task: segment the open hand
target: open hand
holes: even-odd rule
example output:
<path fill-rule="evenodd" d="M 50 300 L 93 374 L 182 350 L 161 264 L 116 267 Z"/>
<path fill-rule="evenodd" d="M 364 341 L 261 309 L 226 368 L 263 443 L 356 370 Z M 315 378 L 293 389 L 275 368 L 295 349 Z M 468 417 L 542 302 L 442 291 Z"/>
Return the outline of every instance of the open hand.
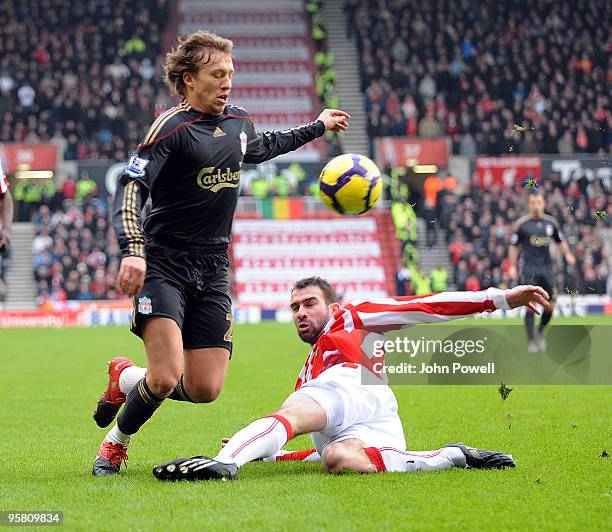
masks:
<path fill-rule="evenodd" d="M 144 258 L 133 256 L 127 256 L 121 260 L 119 273 L 117 281 L 117 287 L 119 291 L 131 297 L 132 297 L 139 293 L 143 286 L 146 272 L 146 263 Z"/>
<path fill-rule="evenodd" d="M 538 315 L 540 314 L 535 305 L 538 304 L 547 307 L 550 298 L 547 292 L 542 287 L 531 285 L 519 285 L 507 291 L 506 298 L 511 308 L 516 308 L 521 306 L 525 306 L 530 310 Z"/>
<path fill-rule="evenodd" d="M 317 120 L 321 120 L 325 125 L 326 130 L 330 130 L 334 132 L 338 132 L 345 131 L 349 126 L 348 120 L 350 119 L 350 115 L 344 111 L 333 109 L 324 109 L 318 117 Z"/>
<path fill-rule="evenodd" d="M 0 252 L 5 251 L 10 245 L 10 237 L 8 231 L 6 231 L 2 229 L 0 229 Z"/>

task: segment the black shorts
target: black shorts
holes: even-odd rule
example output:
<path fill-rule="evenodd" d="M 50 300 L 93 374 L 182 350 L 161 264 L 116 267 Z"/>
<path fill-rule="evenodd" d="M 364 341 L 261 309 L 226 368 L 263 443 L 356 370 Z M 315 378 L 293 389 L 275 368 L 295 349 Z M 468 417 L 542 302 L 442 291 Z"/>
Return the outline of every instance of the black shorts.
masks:
<path fill-rule="evenodd" d="M 542 287 L 548 294 L 551 300 L 555 300 L 557 293 L 557 288 L 554 274 L 551 272 L 522 272 L 520 278 L 521 284 L 534 285 Z"/>
<path fill-rule="evenodd" d="M 167 317 L 173 319 L 182 331 L 183 348 L 188 349 L 222 347 L 232 351 L 232 313 L 229 278 L 229 264 L 227 252 L 213 253 L 190 252 L 171 248 L 157 243 L 148 243 L 145 247 L 147 269 L 143 289 L 133 300 L 134 308 L 131 331 L 141 338 L 146 321 L 152 317 Z"/>

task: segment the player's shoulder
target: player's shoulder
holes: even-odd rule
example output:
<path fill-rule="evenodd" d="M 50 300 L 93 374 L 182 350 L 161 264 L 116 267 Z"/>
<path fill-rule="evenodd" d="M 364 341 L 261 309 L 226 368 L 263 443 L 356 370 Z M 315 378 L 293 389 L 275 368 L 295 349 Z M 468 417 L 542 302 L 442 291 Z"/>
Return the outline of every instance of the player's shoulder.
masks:
<path fill-rule="evenodd" d="M 242 107 L 232 104 L 228 104 L 225 110 L 225 114 L 229 117 L 243 119 L 248 120 L 252 120 L 252 116 L 248 112 L 247 110 Z"/>
<path fill-rule="evenodd" d="M 181 125 L 192 119 L 190 114 L 191 106 L 185 100 L 178 105 L 171 108 L 159 115 L 152 124 L 142 142 L 140 146 L 152 144 L 167 137 L 177 130 Z"/>
<path fill-rule="evenodd" d="M 560 225 L 557 219 L 551 215 L 545 214 L 543 215 L 543 219 L 554 224 L 557 227 L 561 226 Z"/>
<path fill-rule="evenodd" d="M 532 216 L 529 214 L 527 214 L 517 219 L 515 223 L 515 226 L 517 230 L 523 225 L 528 222 L 532 220 Z"/>

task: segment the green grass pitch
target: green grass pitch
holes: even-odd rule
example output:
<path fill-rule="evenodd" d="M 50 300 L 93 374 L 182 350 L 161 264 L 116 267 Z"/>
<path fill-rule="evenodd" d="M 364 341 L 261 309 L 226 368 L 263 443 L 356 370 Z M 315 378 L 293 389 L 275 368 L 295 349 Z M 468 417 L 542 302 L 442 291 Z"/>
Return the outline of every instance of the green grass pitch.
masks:
<path fill-rule="evenodd" d="M 133 440 L 128 467 L 119 478 L 102 479 L 91 476 L 91 464 L 105 431 L 96 427 L 90 415 L 106 381 L 106 361 L 116 354 L 128 354 L 141 364 L 145 361 L 141 343 L 124 328 L 8 330 L 0 331 L 0 510 L 62 510 L 66 528 L 79 530 L 280 529 L 292 530 L 457 529 L 603 530 L 612 528 L 612 458 L 601 457 L 604 450 L 612 454 L 612 386 L 518 386 L 504 402 L 494 386 L 407 386 L 395 388 L 410 450 L 428 450 L 455 441 L 512 452 L 518 464 L 517 469 L 500 471 L 457 470 L 435 473 L 369 475 L 347 474 L 334 477 L 322 473 L 318 464 L 286 463 L 255 463 L 244 466 L 236 483 L 159 483 L 150 472 L 156 463 L 180 456 L 216 453 L 221 436 L 230 435 L 253 419 L 273 411 L 290 392 L 307 353 L 290 324 L 263 323 L 236 327 L 236 349 L 222 396 L 212 405 L 194 405 L 168 401 Z M 287 445 L 292 449 L 311 447 L 309 438 L 303 436 Z M 566 323 L 583 323 L 577 318 Z"/>

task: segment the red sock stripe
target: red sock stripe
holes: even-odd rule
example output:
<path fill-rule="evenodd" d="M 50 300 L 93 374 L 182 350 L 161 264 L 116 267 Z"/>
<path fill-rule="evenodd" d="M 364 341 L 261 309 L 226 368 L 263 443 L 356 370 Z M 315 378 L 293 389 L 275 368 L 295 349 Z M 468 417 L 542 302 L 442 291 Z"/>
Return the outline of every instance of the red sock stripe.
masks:
<path fill-rule="evenodd" d="M 276 461 L 302 461 L 317 451 L 314 449 L 310 449 L 308 450 L 304 450 L 292 452 L 282 455 L 276 457 Z"/>
<path fill-rule="evenodd" d="M 264 416 L 274 418 L 281 422 L 285 428 L 285 429 L 287 433 L 287 441 L 291 440 L 293 436 L 293 431 L 291 426 L 289 422 L 286 418 L 282 416 L 277 414 L 272 414 L 274 415 Z"/>
<path fill-rule="evenodd" d="M 376 468 L 377 472 L 386 472 L 387 470 L 385 466 L 383 458 L 381 453 L 379 449 L 374 447 L 369 447 L 364 449 L 368 457 Z"/>

